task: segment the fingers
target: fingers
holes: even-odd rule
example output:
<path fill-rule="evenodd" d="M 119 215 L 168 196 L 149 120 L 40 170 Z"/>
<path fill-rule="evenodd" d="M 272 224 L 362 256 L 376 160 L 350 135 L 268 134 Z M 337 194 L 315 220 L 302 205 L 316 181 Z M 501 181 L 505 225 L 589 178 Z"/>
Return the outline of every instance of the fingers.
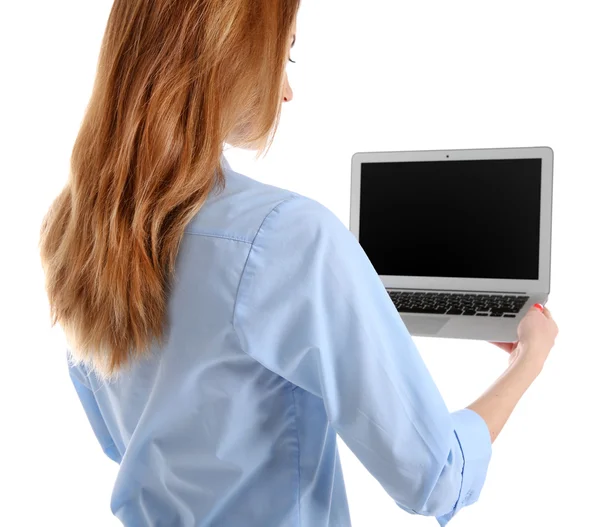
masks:
<path fill-rule="evenodd" d="M 546 316 L 546 318 L 551 319 L 553 318 L 551 313 L 549 309 L 547 307 L 543 306 L 540 304 L 534 304 L 531 309 L 536 309 Z"/>
<path fill-rule="evenodd" d="M 504 351 L 510 353 L 514 350 L 516 343 L 506 342 L 489 342 L 492 344 L 498 347 Z"/>
<path fill-rule="evenodd" d="M 552 315 L 551 311 L 546 307 L 545 306 L 544 313 L 544 314 L 552 324 L 555 329 L 556 335 L 558 335 L 559 330 L 557 324 Z"/>

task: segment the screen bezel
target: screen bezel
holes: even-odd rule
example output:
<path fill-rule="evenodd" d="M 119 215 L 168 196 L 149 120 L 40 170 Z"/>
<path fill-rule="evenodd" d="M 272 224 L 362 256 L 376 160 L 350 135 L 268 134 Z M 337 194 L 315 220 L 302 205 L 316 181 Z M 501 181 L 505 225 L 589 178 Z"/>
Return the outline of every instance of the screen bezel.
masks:
<path fill-rule="evenodd" d="M 540 237 L 538 279 L 532 280 L 461 278 L 401 276 L 379 275 L 386 289 L 424 289 L 470 291 L 493 291 L 518 293 L 537 292 L 550 293 L 551 222 L 552 202 L 553 152 L 550 147 L 528 147 L 523 148 L 417 151 L 393 152 L 358 152 L 352 156 L 350 222 L 350 230 L 359 242 L 361 169 L 363 163 L 424 161 L 441 161 L 538 158 L 542 160 L 540 219 Z"/>

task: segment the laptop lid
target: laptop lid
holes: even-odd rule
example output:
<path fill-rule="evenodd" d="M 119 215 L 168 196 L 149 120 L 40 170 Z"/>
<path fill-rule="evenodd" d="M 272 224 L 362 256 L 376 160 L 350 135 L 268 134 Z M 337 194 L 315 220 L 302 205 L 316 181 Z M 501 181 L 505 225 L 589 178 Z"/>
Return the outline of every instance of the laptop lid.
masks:
<path fill-rule="evenodd" d="M 352 159 L 351 205 L 350 229 L 356 237 L 387 288 L 401 288 L 525 293 L 550 291 L 551 212 L 553 152 L 549 147 L 528 148 L 356 153 Z"/>

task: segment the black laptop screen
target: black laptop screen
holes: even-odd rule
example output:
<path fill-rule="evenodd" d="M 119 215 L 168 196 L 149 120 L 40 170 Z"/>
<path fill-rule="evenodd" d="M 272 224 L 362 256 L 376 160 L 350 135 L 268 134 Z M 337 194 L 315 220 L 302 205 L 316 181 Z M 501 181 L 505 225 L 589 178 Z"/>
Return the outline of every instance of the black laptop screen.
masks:
<path fill-rule="evenodd" d="M 538 280 L 540 228 L 541 159 L 506 159 L 498 160 L 440 161 L 363 163 L 361 173 L 359 241 L 379 275 Z"/>

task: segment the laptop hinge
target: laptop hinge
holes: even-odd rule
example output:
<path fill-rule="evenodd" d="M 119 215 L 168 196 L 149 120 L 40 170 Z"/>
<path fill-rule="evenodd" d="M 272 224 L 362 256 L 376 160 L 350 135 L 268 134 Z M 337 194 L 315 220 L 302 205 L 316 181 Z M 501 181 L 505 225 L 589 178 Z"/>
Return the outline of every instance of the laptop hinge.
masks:
<path fill-rule="evenodd" d="M 443 292 L 466 293 L 474 293 L 487 294 L 491 293 L 500 294 L 519 294 L 523 295 L 532 294 L 521 291 L 509 291 L 477 290 L 471 290 L 449 289 L 443 289 L 439 288 L 435 289 L 409 288 L 393 288 L 387 287 L 386 289 L 390 291 L 418 291 Z"/>

